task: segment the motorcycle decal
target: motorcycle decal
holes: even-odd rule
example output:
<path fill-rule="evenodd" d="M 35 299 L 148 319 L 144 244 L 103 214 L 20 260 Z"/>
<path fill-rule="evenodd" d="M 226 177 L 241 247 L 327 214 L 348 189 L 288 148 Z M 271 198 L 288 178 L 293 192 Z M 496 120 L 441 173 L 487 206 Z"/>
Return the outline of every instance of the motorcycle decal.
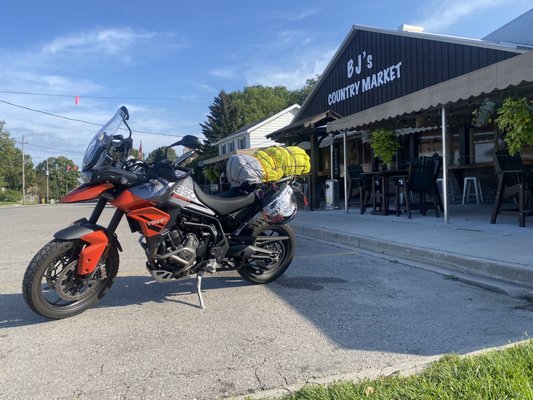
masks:
<path fill-rule="evenodd" d="M 213 211 L 204 205 L 197 197 L 194 191 L 194 183 L 190 177 L 188 177 L 180 184 L 175 187 L 173 191 L 169 200 L 170 204 L 178 205 L 185 208 L 204 213 L 210 215 L 216 215 Z"/>
<path fill-rule="evenodd" d="M 191 200 L 187 199 L 188 198 L 175 194 L 177 193 L 172 193 L 171 197 L 182 200 L 183 201 L 187 202 L 191 202 Z"/>
<path fill-rule="evenodd" d="M 156 208 L 152 207 L 146 207 L 129 212 L 128 216 L 139 222 L 142 232 L 145 237 L 150 237 L 159 234 L 161 231 L 167 224 L 170 220 L 170 216 L 166 213 Z"/>
<path fill-rule="evenodd" d="M 152 206 L 153 203 L 137 196 L 129 190 L 124 190 L 111 204 L 124 211 L 129 211 L 141 207 L 145 207 Z"/>
<path fill-rule="evenodd" d="M 108 243 L 108 238 L 104 231 L 101 230 L 92 232 L 81 237 L 81 239 L 89 244 L 88 246 L 84 247 L 80 253 L 77 269 L 78 274 L 83 275 L 91 274 L 95 269 L 98 263 L 101 258 Z"/>
<path fill-rule="evenodd" d="M 97 198 L 105 191 L 110 189 L 114 187 L 114 185 L 110 183 L 103 183 L 101 184 L 88 186 L 84 185 L 80 186 L 76 188 L 70 192 L 59 201 L 62 203 L 72 203 L 90 200 Z"/>
<path fill-rule="evenodd" d="M 189 202 L 198 202 L 197 196 L 195 195 L 194 190 L 191 189 L 180 185 L 177 185 L 174 190 L 174 194 L 176 194 L 178 198 L 181 198 Z"/>

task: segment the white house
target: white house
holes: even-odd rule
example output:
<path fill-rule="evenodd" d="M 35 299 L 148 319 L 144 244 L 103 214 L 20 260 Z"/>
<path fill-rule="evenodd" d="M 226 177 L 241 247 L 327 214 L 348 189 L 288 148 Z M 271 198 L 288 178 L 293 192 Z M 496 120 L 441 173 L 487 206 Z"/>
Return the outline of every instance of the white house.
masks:
<path fill-rule="evenodd" d="M 267 135 L 289 125 L 300 108 L 299 104 L 295 104 L 264 120 L 250 124 L 215 143 L 218 147 L 220 157 L 238 150 L 261 147 L 266 147 L 277 143 L 265 137 Z"/>

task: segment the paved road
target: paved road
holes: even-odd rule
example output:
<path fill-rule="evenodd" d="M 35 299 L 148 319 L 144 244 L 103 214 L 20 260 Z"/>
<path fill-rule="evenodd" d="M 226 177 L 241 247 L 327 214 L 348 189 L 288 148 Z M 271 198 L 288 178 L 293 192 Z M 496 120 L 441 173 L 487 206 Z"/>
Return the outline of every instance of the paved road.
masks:
<path fill-rule="evenodd" d="M 323 243 L 300 238 L 294 263 L 283 278 L 268 286 L 246 284 L 235 274 L 227 273 L 205 279 L 206 310 L 197 309 L 192 279 L 164 285 L 152 284 L 143 267 L 142 251 L 124 223 L 118 233 L 125 251 L 121 256 L 121 268 L 114 287 L 98 306 L 74 318 L 58 321 L 47 321 L 33 314 L 25 305 L 20 290 L 23 273 L 31 257 L 51 236 L 53 232 L 90 211 L 86 205 L 69 206 L 40 206 L 24 208 L 0 208 L 0 222 L 4 230 L 0 248 L 0 399 L 78 398 L 83 399 L 126 398 L 161 399 L 213 399 L 291 385 L 322 377 L 352 373 L 370 377 L 380 371 L 391 371 L 402 365 L 425 362 L 440 354 L 452 352 L 464 353 L 519 340 L 533 330 L 533 313 L 520 300 L 460 283 L 431 272 Z"/>

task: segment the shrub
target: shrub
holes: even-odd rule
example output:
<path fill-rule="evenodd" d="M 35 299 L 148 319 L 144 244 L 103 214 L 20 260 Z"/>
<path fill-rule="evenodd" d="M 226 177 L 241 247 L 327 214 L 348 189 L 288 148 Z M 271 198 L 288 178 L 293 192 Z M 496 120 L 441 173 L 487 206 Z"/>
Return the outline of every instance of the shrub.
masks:
<path fill-rule="evenodd" d="M 21 200 L 22 196 L 20 192 L 15 190 L 0 190 L 0 201 L 7 202 L 18 202 Z"/>

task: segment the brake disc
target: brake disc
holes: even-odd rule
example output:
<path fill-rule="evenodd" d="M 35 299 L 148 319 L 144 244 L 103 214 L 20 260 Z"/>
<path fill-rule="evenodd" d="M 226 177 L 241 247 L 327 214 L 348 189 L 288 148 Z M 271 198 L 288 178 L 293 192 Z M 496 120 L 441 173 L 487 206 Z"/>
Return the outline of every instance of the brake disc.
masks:
<path fill-rule="evenodd" d="M 55 288 L 58 294 L 63 300 L 72 301 L 77 301 L 89 295 L 97 289 L 98 285 L 96 284 L 99 280 L 93 280 L 84 282 L 76 276 L 77 259 L 66 266 L 57 276 L 55 283 Z"/>

